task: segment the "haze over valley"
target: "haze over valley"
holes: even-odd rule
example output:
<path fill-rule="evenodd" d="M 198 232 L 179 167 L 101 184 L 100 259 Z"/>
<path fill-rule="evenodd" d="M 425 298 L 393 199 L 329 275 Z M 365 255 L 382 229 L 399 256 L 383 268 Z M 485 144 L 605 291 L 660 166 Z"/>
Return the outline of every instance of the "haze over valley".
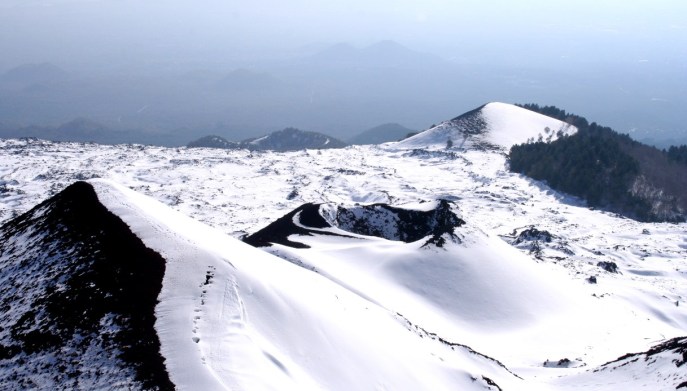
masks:
<path fill-rule="evenodd" d="M 234 142 L 290 127 L 324 133 L 346 141 L 366 130 L 389 122 L 418 131 L 492 100 L 515 103 L 535 102 L 564 108 L 634 137 L 664 146 L 684 140 L 685 120 L 682 109 L 687 103 L 685 5 L 678 1 L 642 2 L 579 2 L 573 5 L 532 1 L 517 4 L 438 1 L 420 4 L 313 4 L 298 1 L 287 7 L 267 0 L 251 5 L 212 0 L 196 5 L 182 1 L 138 3 L 130 1 L 3 1 L 0 24 L 0 130 L 4 135 L 30 134 L 30 126 L 58 128 L 75 120 L 90 120 L 114 134 L 101 142 L 136 142 L 181 146 L 200 136 L 216 134 Z"/>

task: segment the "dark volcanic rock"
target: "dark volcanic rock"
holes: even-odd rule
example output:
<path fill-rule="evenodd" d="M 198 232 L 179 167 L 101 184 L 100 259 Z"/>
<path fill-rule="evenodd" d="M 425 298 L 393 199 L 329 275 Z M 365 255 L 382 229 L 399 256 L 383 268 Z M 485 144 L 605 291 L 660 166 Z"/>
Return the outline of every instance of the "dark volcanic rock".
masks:
<path fill-rule="evenodd" d="M 173 389 L 160 352 L 160 343 L 154 328 L 155 318 L 154 312 L 165 269 L 165 261 L 159 254 L 147 248 L 120 219 L 100 204 L 92 186 L 83 182 L 78 182 L 30 211 L 6 223 L 0 230 L 0 307 L 5 315 L 0 320 L 0 384 L 10 389 L 103 389 L 108 388 L 145 389 Z"/>
<path fill-rule="evenodd" d="M 461 130 L 464 135 L 475 135 L 483 133 L 488 126 L 481 110 L 487 105 L 483 105 L 479 107 L 463 114 L 450 120 L 451 125 Z"/>
<path fill-rule="evenodd" d="M 310 235 L 314 233 L 326 235 L 338 235 L 322 229 L 335 227 L 348 232 L 360 235 L 381 237 L 390 240 L 413 242 L 429 236 L 433 236 L 427 244 L 434 244 L 440 247 L 445 243 L 444 234 L 452 235 L 455 228 L 466 223 L 451 210 L 452 203 L 441 199 L 435 209 L 428 211 L 422 211 L 398 208 L 383 204 L 377 204 L 347 208 L 339 206 L 323 211 L 323 205 L 306 203 L 257 232 L 244 238 L 245 242 L 257 247 L 266 246 L 276 243 L 297 248 L 308 248 L 305 244 L 300 243 L 289 240 L 290 235 Z"/>
<path fill-rule="evenodd" d="M 605 261 L 601 261 L 597 263 L 597 266 L 605 270 L 610 273 L 619 273 L 618 267 L 616 263 L 615 262 Z"/>
<path fill-rule="evenodd" d="M 541 231 L 533 227 L 524 230 L 519 234 L 514 243 L 515 244 L 519 244 L 525 242 L 538 242 L 551 243 L 553 236 L 547 231 Z"/>
<path fill-rule="evenodd" d="M 451 211 L 452 202 L 440 200 L 436 208 L 429 211 L 422 211 L 398 208 L 384 204 L 375 204 L 348 208 L 338 207 L 334 219 L 333 224 L 346 231 L 362 235 L 379 237 L 387 239 L 408 242 L 413 242 L 428 236 L 439 237 L 446 233 L 453 233 L 453 229 L 466 223 Z"/>
<path fill-rule="evenodd" d="M 513 230 L 511 234 L 507 235 L 500 235 L 504 240 L 510 244 L 521 250 L 526 251 L 531 255 L 538 259 L 550 258 L 549 259 L 559 260 L 574 254 L 568 245 L 567 241 L 563 238 L 555 235 L 545 230 L 540 230 L 533 226 L 518 228 Z"/>
<path fill-rule="evenodd" d="M 255 247 L 264 247 L 276 243 L 296 248 L 310 248 L 307 245 L 289 240 L 289 236 L 294 235 L 310 235 L 312 231 L 307 227 L 314 228 L 326 228 L 330 227 L 329 223 L 320 215 L 320 204 L 306 203 L 270 224 L 266 227 L 255 233 L 244 238 L 243 241 Z"/>
<path fill-rule="evenodd" d="M 670 353 L 676 356 L 673 362 L 677 368 L 680 368 L 687 363 L 687 337 L 684 336 L 671 339 L 654 346 L 646 352 L 626 354 L 611 362 L 602 365 L 601 368 L 612 366 L 615 364 L 622 363 L 626 361 L 631 361 L 635 358 L 644 358 L 646 362 L 650 358 L 659 354 L 666 353 Z"/>

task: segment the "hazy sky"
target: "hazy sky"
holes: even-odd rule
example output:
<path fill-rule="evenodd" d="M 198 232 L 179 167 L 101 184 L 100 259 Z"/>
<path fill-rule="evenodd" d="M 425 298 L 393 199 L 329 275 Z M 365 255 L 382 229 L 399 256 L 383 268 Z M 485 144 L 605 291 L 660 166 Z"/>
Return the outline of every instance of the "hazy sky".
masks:
<path fill-rule="evenodd" d="M 348 42 L 363 45 L 386 39 L 395 40 L 416 50 L 438 53 L 447 58 L 474 62 L 500 60 L 515 63 L 534 63 L 559 58 L 583 61 L 587 58 L 596 61 L 684 61 L 687 56 L 687 2 L 683 0 L 578 0 L 574 1 L 538 0 L 468 0 L 378 1 L 254 0 L 250 1 L 206 0 L 0 0 L 0 48 L 5 68 L 21 63 L 42 61 L 69 62 L 85 62 L 127 56 L 142 59 L 158 60 L 165 58 L 182 61 L 201 57 L 209 61 L 220 60 L 247 59 L 252 56 L 269 56 L 269 49 L 294 47 L 321 42 Z"/>
<path fill-rule="evenodd" d="M 89 76 L 115 75 L 178 76 L 198 69 L 224 74 L 241 67 L 293 79 L 291 95 L 280 97 L 255 95 L 253 103 L 240 94 L 234 103 L 223 97 L 204 103 L 211 88 L 199 89 L 196 96 L 181 88 L 137 82 L 122 83 L 116 79 L 89 92 L 59 90 L 43 100 L 30 101 L 41 94 L 27 90 L 23 100 L 11 97 L 6 100 L 17 104 L 17 109 L 5 108 L 6 115 L 15 114 L 16 121 L 62 121 L 81 115 L 117 125 L 122 118 L 142 117 L 141 107 L 150 107 L 145 115 L 152 115 L 155 102 L 165 123 L 156 127 L 181 127 L 183 113 L 188 127 L 225 120 L 233 127 L 258 131 L 296 125 L 309 130 L 351 132 L 387 122 L 399 122 L 416 128 L 457 115 L 487 101 L 530 102 L 556 105 L 622 131 L 642 130 L 650 136 L 657 130 L 684 133 L 684 108 L 687 102 L 687 0 L 425 0 L 421 1 L 363 0 L 331 1 L 311 0 L 0 0 L 0 73 L 22 64 L 52 62 L 74 75 Z M 448 75 L 433 72 L 360 78 L 354 68 L 343 80 L 327 80 L 328 72 L 308 80 L 314 72 L 295 61 L 335 43 L 346 42 L 361 48 L 382 40 L 392 40 L 418 52 L 432 53 L 454 63 Z M 371 94 L 370 83 L 378 82 L 378 95 Z M 294 76 L 294 67 L 307 74 Z M 132 108 L 121 109 L 116 103 Z"/>

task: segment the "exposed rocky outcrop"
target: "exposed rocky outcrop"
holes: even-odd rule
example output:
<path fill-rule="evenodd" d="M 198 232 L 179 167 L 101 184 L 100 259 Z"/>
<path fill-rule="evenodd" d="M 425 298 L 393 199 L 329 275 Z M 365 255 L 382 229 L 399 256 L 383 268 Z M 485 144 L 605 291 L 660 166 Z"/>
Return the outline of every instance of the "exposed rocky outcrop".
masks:
<path fill-rule="evenodd" d="M 83 182 L 78 182 L 30 211 L 8 222 L 0 228 L 0 305 L 4 315 L 0 321 L 0 384 L 11 389 L 101 389 L 115 387 L 133 389 L 173 389 L 160 352 L 160 344 L 154 326 L 156 318 L 154 312 L 165 269 L 165 260 L 157 253 L 145 247 L 121 220 L 100 204 L 92 186 Z"/>

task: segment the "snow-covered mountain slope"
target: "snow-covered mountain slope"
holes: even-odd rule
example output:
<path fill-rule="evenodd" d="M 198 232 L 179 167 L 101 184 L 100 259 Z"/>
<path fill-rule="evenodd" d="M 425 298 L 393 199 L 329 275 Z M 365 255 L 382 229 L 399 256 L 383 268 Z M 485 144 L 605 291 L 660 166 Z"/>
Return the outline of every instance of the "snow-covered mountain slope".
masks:
<path fill-rule="evenodd" d="M 685 365 L 687 361 L 687 338 L 680 337 L 658 344 L 645 352 L 628 354 L 594 369 L 566 379 L 559 379 L 555 382 L 563 390 L 579 389 L 583 387 L 592 388 L 599 391 L 614 390 L 679 390 L 687 388 L 687 375 Z"/>
<path fill-rule="evenodd" d="M 539 139 L 551 141 L 556 139 L 562 135 L 575 133 L 577 129 L 573 126 L 558 120 L 514 105 L 497 102 L 492 102 L 450 120 L 445 121 L 410 138 L 389 145 L 398 148 L 484 148 L 509 148 L 513 145 Z"/>
<path fill-rule="evenodd" d="M 647 351 L 662 343 L 687 334 L 687 311 L 684 289 L 687 272 L 687 224 L 641 223 L 588 208 L 580 201 L 551 190 L 545 185 L 507 171 L 503 148 L 485 148 L 469 143 L 445 151 L 445 139 L 425 148 L 399 148 L 395 144 L 279 153 L 241 150 L 173 149 L 132 145 L 106 146 L 26 140 L 0 140 L 0 221 L 8 221 L 79 179 L 105 178 L 154 199 L 219 231 L 212 232 L 185 219 L 164 221 L 171 212 L 139 202 L 127 191 L 111 190 L 112 198 L 130 205 L 117 213 L 117 203 L 106 203 L 107 190 L 97 189 L 99 201 L 125 222 L 143 243 L 169 261 L 178 249 L 185 263 L 197 258 L 203 265 L 164 282 L 160 298 L 175 291 L 173 286 L 187 284 L 179 306 L 166 307 L 171 327 L 159 330 L 163 356 L 190 357 L 195 369 L 201 347 L 218 353 L 201 353 L 222 379 L 253 385 L 250 376 L 280 372 L 261 351 L 266 351 L 286 366 L 297 384 L 329 384 L 321 377 L 355 385 L 338 369 L 312 364 L 340 349 L 333 361 L 358 360 L 360 347 L 369 345 L 385 353 L 392 335 L 402 358 L 387 364 L 407 373 L 411 364 L 439 379 L 450 378 L 430 360 L 417 362 L 403 354 L 446 358 L 427 344 L 404 339 L 405 331 L 450 351 L 460 373 L 486 387 L 491 380 L 506 390 L 622 389 L 674 390 L 676 382 L 647 383 L 645 375 L 660 365 L 660 379 L 683 377 L 684 367 L 670 361 L 679 355 L 671 350 L 615 368 L 601 365 L 629 353 Z M 219 360 L 235 341 L 221 339 L 227 329 L 210 326 L 211 313 L 224 305 L 203 306 L 195 336 L 192 312 L 204 293 L 198 288 L 208 280 L 207 297 L 225 297 L 218 281 L 239 281 L 239 295 L 258 321 L 244 328 L 259 346 L 240 339 L 238 360 L 248 356 L 258 372 L 237 372 L 238 361 Z M 443 248 L 429 242 L 435 234 L 430 223 L 422 239 L 398 233 L 401 210 L 417 210 L 416 217 L 437 209 L 437 200 L 444 200 L 458 219 L 445 219 L 463 242 L 447 240 Z M 237 238 L 255 232 L 303 206 L 295 229 L 292 217 L 284 219 L 279 242 L 272 234 L 261 236 L 262 244 L 279 243 L 266 249 L 282 259 L 244 263 L 260 256 L 244 244 L 230 245 L 223 233 Z M 356 326 L 340 321 L 336 297 L 345 297 L 348 312 L 362 301 L 382 319 L 391 316 L 401 331 L 375 318 L 379 348 Z M 170 370 L 171 381 L 186 381 L 191 370 L 178 366 Z M 304 364 L 297 343 L 322 355 Z M 465 346 L 499 361 L 523 380 L 514 377 L 493 361 L 471 353 Z M 148 221 L 156 229 L 136 231 L 134 221 Z M 330 288 L 300 290 L 311 279 Z M 294 330 L 302 328 L 314 339 L 303 342 Z M 236 269 L 227 270 L 216 257 L 230 260 Z M 377 369 L 378 355 L 361 364 Z M 181 345 L 168 351 L 165 343 L 179 339 Z M 329 326 L 341 322 L 351 333 Z M 453 388 L 469 389 L 458 379 Z M 521 116 L 503 120 L 520 124 Z M 385 367 L 381 378 L 393 371 Z M 279 280 L 286 276 L 297 284 Z"/>
<path fill-rule="evenodd" d="M 30 255 L 45 249 L 51 254 L 40 265 L 5 260 L 1 276 L 13 280 L 31 271 L 42 287 L 17 283 L 3 298 L 17 322 L 1 334 L 4 340 L 14 337 L 13 356 L 5 359 L 3 383 L 18 387 L 59 388 L 65 376 L 71 382 L 69 388 L 91 389 L 97 387 L 170 388 L 154 379 L 142 384 L 130 379 L 133 369 L 146 375 L 151 363 L 137 353 L 143 346 L 162 356 L 169 378 L 177 389 L 285 390 L 322 389 L 332 390 L 381 389 L 484 390 L 491 384 L 518 385 L 523 381 L 498 362 L 465 346 L 436 341 L 416 332 L 399 316 L 317 274 L 238 241 L 174 211 L 156 201 L 104 180 L 76 184 L 30 213 L 7 225 L 11 238 L 49 237 L 51 247 L 41 243 L 25 242 L 22 250 Z M 87 279 L 98 270 L 98 262 L 83 262 L 118 244 L 116 240 L 104 245 L 94 237 L 79 236 L 76 244 L 81 255 L 75 258 L 68 235 L 99 230 L 89 225 L 84 232 L 74 228 L 103 216 L 72 210 L 86 196 L 90 206 L 111 217 L 113 224 L 128 226 L 131 231 L 122 236 L 122 246 L 140 239 L 157 260 L 164 259 L 164 277 L 155 308 L 155 328 L 161 344 L 148 347 L 147 336 L 127 333 L 128 340 L 120 337 L 129 322 L 138 322 L 140 314 L 119 313 L 119 307 L 102 307 L 102 301 L 112 301 L 125 307 L 136 302 L 136 294 L 122 293 L 118 277 L 137 280 L 132 289 L 147 290 L 148 284 L 160 285 L 160 274 L 149 275 L 146 269 L 113 270 L 113 275 Z M 81 313 L 59 313 L 69 298 L 79 300 L 78 310 L 87 316 L 80 320 Z M 137 265 L 153 261 L 123 252 L 116 255 Z M 14 376 L 20 356 L 23 371 L 36 371 L 28 381 L 24 373 Z M 61 327 L 63 317 L 73 321 L 78 318 L 79 329 Z M 57 281 L 46 281 L 55 269 L 62 271 Z M 48 223 L 56 232 L 34 231 Z M 22 226 L 26 232 L 13 232 L 15 226 Z M 66 216 L 62 221 L 52 215 Z M 70 286 L 81 282 L 87 286 Z"/>
<path fill-rule="evenodd" d="M 423 209 L 417 213 L 452 214 L 454 223 L 440 234 L 441 241 L 430 231 L 412 243 L 401 240 L 407 231 L 415 232 L 417 225 L 407 223 L 415 220 L 406 208 L 403 213 L 381 214 L 377 210 L 389 208 L 381 205 L 370 208 L 353 207 L 354 216 L 341 206 L 326 204 L 308 208 L 309 214 L 304 218 L 302 208 L 244 240 L 250 243 L 267 245 L 271 234 L 277 239 L 267 250 L 296 264 L 323 275 L 398 314 L 416 327 L 448 341 L 469 341 L 471 347 L 499 359 L 516 372 L 555 366 L 543 364 L 550 360 L 568 362 L 565 367 L 593 368 L 619 356 L 613 352 L 631 351 L 639 346 L 631 341 L 651 328 L 660 335 L 678 335 L 684 332 L 667 316 L 658 322 L 647 322 L 647 317 L 655 317 L 655 308 L 615 298 L 600 301 L 595 294 L 596 287 L 584 281 L 574 282 L 551 265 L 536 262 L 497 238 L 487 235 L 456 215 L 457 205 L 452 205 L 453 212 L 446 212 L 447 202 L 417 204 Z M 388 226 L 388 231 L 368 231 L 362 236 L 355 227 L 361 226 Z M 674 368 L 666 372 L 677 375 L 679 370 Z M 312 214 L 319 211 L 319 220 Z"/>
<path fill-rule="evenodd" d="M 506 351 L 517 350 L 517 356 L 526 358 L 545 347 L 532 348 L 532 340 L 507 343 L 498 334 L 523 328 L 522 319 L 539 312 L 525 323 L 542 322 L 551 327 L 547 318 L 582 297 L 565 297 L 572 284 L 532 270 L 539 266 L 505 245 L 490 241 L 455 215 L 440 247 L 433 241 L 397 242 L 406 249 L 392 249 L 387 239 L 371 239 L 335 228 L 331 222 L 355 227 L 355 221 L 370 221 L 381 216 L 372 208 L 357 209 L 354 216 L 320 206 L 322 220 L 330 223 L 330 227 L 306 227 L 296 214 L 292 225 L 311 230 L 308 244 L 343 249 L 349 240 L 359 241 L 358 249 L 308 266 L 325 266 L 315 273 L 232 239 L 153 200 L 110 182 L 100 180 L 75 184 L 30 212 L 3 226 L 3 262 L 0 277 L 8 280 L 2 293 L 3 305 L 10 308 L 3 329 L 3 383 L 12 387 L 49 389 L 70 384 L 69 388 L 88 389 L 99 387 L 163 389 L 174 387 L 178 389 L 408 389 L 547 389 L 554 384 L 565 390 L 571 383 L 558 378 L 548 381 L 524 379 L 498 361 L 448 336 L 446 327 L 462 317 L 454 336 L 481 343 L 477 334 L 506 347 L 497 352 L 512 361 Z M 670 354 L 683 354 L 684 344 L 678 340 L 655 347 L 646 356 L 661 355 L 660 374 L 675 384 L 682 377 L 669 363 Z M 610 363 L 593 372 L 579 373 L 577 386 L 628 378 L 613 371 Z M 418 212 L 443 222 L 450 214 L 446 202 L 424 204 Z M 384 208 L 398 218 L 396 235 L 414 228 L 399 221 L 412 215 L 410 209 Z M 151 305 L 158 290 L 154 332 L 150 334 Z M 150 303 L 143 311 L 125 312 L 142 301 Z M 639 373 L 655 369 L 654 360 L 648 366 L 635 364 Z M 587 312 L 598 313 L 589 302 L 576 302 Z M 364 254 L 380 244 L 388 244 L 383 252 Z M 138 332 L 142 318 L 149 325 L 145 335 Z M 316 238 L 316 231 L 324 231 L 333 242 Z M 441 325 L 440 320 L 447 313 L 454 315 L 450 323 Z M 358 281 L 366 274 L 375 274 L 373 281 Z M 429 254 L 417 257 L 418 243 Z M 559 337 L 567 337 L 565 330 L 555 327 Z M 631 355 L 618 360 L 634 363 Z M 608 327 L 607 319 L 593 319 Z M 160 345 L 148 343 L 159 336 Z M 469 323 L 479 326 L 469 331 Z"/>
<path fill-rule="evenodd" d="M 301 206 L 277 220 L 261 230 L 243 239 L 246 242 L 257 247 L 278 243 L 297 248 L 308 246 L 288 239 L 292 235 L 301 234 L 308 235 L 314 230 L 319 233 L 325 232 L 323 228 L 341 227 L 340 231 L 327 230 L 328 234 L 350 237 L 350 233 L 406 242 L 412 242 L 431 236 L 433 240 L 438 241 L 444 233 L 453 232 L 454 228 L 461 226 L 465 222 L 451 211 L 451 202 L 444 200 L 418 205 L 420 209 L 398 208 L 385 204 L 358 205 L 350 207 L 330 205 L 326 207 L 309 203 Z"/>
<path fill-rule="evenodd" d="M 317 132 L 305 131 L 293 128 L 287 128 L 282 130 L 273 132 L 262 137 L 242 141 L 239 145 L 244 148 L 256 150 L 293 151 L 306 149 L 318 149 L 341 148 L 345 146 L 345 143 L 335 138 Z"/>

